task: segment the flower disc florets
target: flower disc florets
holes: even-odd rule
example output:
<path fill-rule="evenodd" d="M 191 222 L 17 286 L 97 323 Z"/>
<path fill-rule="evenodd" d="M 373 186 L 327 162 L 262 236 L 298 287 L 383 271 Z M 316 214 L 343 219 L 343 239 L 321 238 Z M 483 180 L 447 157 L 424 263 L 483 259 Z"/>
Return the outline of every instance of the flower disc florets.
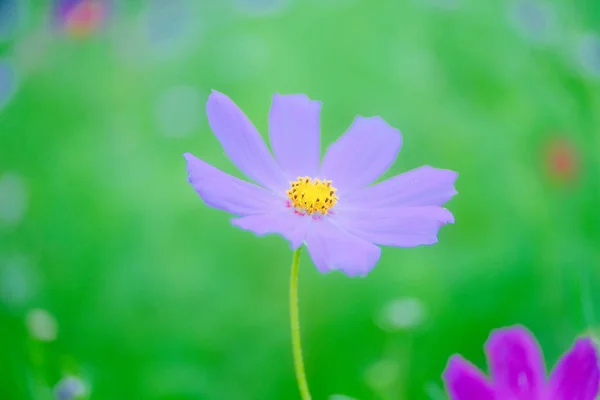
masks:
<path fill-rule="evenodd" d="M 335 193 L 337 189 L 331 185 L 331 180 L 312 179 L 309 177 L 300 177 L 295 181 L 291 183 L 287 195 L 293 207 L 301 213 L 305 213 L 309 215 L 319 212 L 324 215 L 327 215 L 330 209 L 337 203 L 338 199 Z"/>

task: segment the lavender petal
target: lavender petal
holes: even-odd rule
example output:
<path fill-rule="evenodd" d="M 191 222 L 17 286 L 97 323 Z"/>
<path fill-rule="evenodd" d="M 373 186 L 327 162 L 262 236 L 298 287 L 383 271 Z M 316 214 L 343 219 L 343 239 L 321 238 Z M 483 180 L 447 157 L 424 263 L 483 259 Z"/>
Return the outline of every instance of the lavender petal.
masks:
<path fill-rule="evenodd" d="M 187 162 L 188 180 L 202 199 L 208 206 L 241 216 L 264 213 L 278 208 L 282 208 L 285 204 L 285 199 L 265 189 L 227 174 L 199 159 L 189 153 L 185 153 L 184 156 Z"/>
<path fill-rule="evenodd" d="M 324 157 L 319 177 L 332 180 L 332 184 L 338 189 L 338 194 L 341 196 L 366 186 L 374 181 L 392 165 L 400 149 L 402 140 L 400 131 L 390 126 L 380 117 L 367 118 L 358 116 L 346 133 L 329 147 Z"/>
<path fill-rule="evenodd" d="M 600 371 L 597 351 L 591 339 L 587 338 L 583 338 L 576 341 L 574 345 L 559 361 L 555 367 L 551 375 L 549 385 L 548 398 L 554 400 L 592 400 L 597 398 L 599 392 L 600 380 Z"/>
<path fill-rule="evenodd" d="M 307 176 L 314 178 L 318 172 L 320 159 L 320 120 L 321 102 L 311 100 L 304 94 L 285 95 L 275 94 L 273 99 L 269 117 L 269 133 L 271 145 L 276 159 L 290 181 L 296 180 L 300 176 Z"/>
<path fill-rule="evenodd" d="M 221 144 L 225 152 L 237 167 L 247 176 L 259 184 L 265 187 L 281 193 L 288 189 L 289 182 L 285 178 L 281 169 L 274 160 L 262 138 L 252 123 L 233 101 L 223 94 L 213 91 L 209 97 L 206 108 L 210 127 Z"/>
<path fill-rule="evenodd" d="M 543 356 L 535 338 L 528 330 L 521 326 L 515 326 L 497 330 L 491 333 L 490 337 L 486 343 L 485 349 L 490 367 L 490 372 L 496 386 L 497 395 L 502 399 L 507 398 L 513 398 L 517 400 L 525 400 L 542 398 L 544 388 L 545 370 Z"/>
<path fill-rule="evenodd" d="M 351 277 L 356 276 L 364 276 L 373 268 L 379 259 L 381 251 L 380 248 L 347 232 L 333 224 L 327 217 L 312 221 L 306 239 L 306 243 L 308 251 L 315 265 L 320 272 L 325 273 L 334 270 L 339 270 Z"/>
<path fill-rule="evenodd" d="M 344 197 L 344 203 L 349 205 L 356 204 L 366 205 L 371 208 L 380 207 L 411 206 L 441 206 L 457 194 L 454 184 L 458 174 L 453 171 L 434 168 L 430 166 L 424 166 L 401 174 L 377 184 L 359 190 Z"/>
<path fill-rule="evenodd" d="M 442 377 L 450 400 L 496 400 L 495 395 L 491 385 L 481 371 L 458 355 L 451 357 L 444 372 Z"/>
<path fill-rule="evenodd" d="M 341 207 L 332 218 L 339 226 L 356 236 L 369 242 L 381 245 L 403 247 L 410 247 L 435 244 L 438 240 L 437 235 L 441 226 L 450 223 L 454 223 L 454 217 L 448 210 L 435 206 L 413 207 L 400 207 L 384 209 L 370 209 L 368 204 L 361 208 L 347 209 Z"/>
<path fill-rule="evenodd" d="M 289 241 L 291 249 L 294 250 L 301 246 L 305 239 L 308 228 L 311 220 L 310 217 L 302 216 L 293 213 L 287 208 L 282 211 L 277 211 L 265 214 L 245 216 L 245 217 L 233 219 L 232 224 L 242 229 L 250 231 L 259 236 L 271 234 L 279 234 Z"/>

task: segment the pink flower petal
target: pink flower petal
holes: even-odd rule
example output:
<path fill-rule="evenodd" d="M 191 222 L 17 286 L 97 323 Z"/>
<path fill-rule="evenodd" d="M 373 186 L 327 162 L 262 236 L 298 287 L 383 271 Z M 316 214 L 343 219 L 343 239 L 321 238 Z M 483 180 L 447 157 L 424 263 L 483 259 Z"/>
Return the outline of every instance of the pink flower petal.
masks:
<path fill-rule="evenodd" d="M 555 400 L 593 400 L 597 398 L 599 391 L 600 379 L 599 381 L 600 373 L 598 354 L 593 342 L 590 338 L 578 339 L 572 348 L 560 359 L 552 373 L 549 384 L 548 399 Z"/>
<path fill-rule="evenodd" d="M 498 399 L 535 400 L 541 399 L 544 391 L 545 371 L 543 356 L 535 338 L 528 330 L 521 326 L 515 326 L 497 330 L 492 333 L 485 346 L 486 352 L 490 366 L 490 372 L 496 387 Z"/>
<path fill-rule="evenodd" d="M 450 400 L 496 400 L 495 394 L 490 384 L 481 371 L 460 356 L 456 355 L 451 357 L 443 374 L 443 378 Z M 505 400 L 500 398 L 498 400 Z"/>

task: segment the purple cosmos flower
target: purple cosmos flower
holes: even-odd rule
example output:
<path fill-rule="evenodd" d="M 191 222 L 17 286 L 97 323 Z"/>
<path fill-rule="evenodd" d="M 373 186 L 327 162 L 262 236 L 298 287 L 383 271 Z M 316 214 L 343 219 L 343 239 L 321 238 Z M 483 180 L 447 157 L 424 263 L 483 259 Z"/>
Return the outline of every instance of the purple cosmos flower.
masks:
<path fill-rule="evenodd" d="M 380 257 L 380 245 L 407 247 L 437 243 L 437 231 L 442 225 L 455 222 L 452 214 L 441 206 L 457 193 L 453 186 L 457 172 L 424 166 L 376 184 L 369 186 L 393 164 L 401 146 L 401 134 L 379 117 L 357 117 L 346 133 L 329 147 L 320 164 L 320 102 L 311 100 L 305 95 L 274 95 L 269 116 L 269 136 L 274 158 L 254 126 L 240 109 L 226 95 L 213 91 L 208 100 L 207 109 L 209 123 L 225 152 L 238 168 L 257 185 L 230 176 L 188 153 L 185 154 L 190 182 L 207 205 L 239 216 L 231 221 L 234 225 L 259 235 L 280 234 L 289 241 L 293 250 L 305 243 L 312 260 L 321 272 L 340 270 L 349 276 L 364 275 L 371 270 Z"/>
<path fill-rule="evenodd" d="M 529 331 L 520 325 L 492 332 L 485 347 L 491 373 L 492 380 L 488 380 L 478 369 L 458 355 L 453 356 L 450 360 L 443 376 L 451 400 L 594 400 L 598 394 L 600 371 L 596 349 L 591 339 L 583 338 L 576 341 L 574 345 L 559 361 L 547 381 L 542 353 L 535 339 Z"/>

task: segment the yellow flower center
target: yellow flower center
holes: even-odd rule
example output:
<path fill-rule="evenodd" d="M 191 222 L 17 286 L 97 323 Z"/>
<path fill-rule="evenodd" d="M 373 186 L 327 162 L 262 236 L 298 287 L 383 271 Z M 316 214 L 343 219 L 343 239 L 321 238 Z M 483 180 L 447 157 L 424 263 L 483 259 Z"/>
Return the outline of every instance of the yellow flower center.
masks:
<path fill-rule="evenodd" d="M 305 213 L 311 215 L 317 212 L 326 215 L 333 206 L 337 203 L 338 199 L 335 193 L 338 190 L 332 186 L 330 180 L 312 179 L 308 177 L 299 177 L 296 181 L 291 182 L 291 186 L 287 193 L 291 205 L 301 213 Z"/>

